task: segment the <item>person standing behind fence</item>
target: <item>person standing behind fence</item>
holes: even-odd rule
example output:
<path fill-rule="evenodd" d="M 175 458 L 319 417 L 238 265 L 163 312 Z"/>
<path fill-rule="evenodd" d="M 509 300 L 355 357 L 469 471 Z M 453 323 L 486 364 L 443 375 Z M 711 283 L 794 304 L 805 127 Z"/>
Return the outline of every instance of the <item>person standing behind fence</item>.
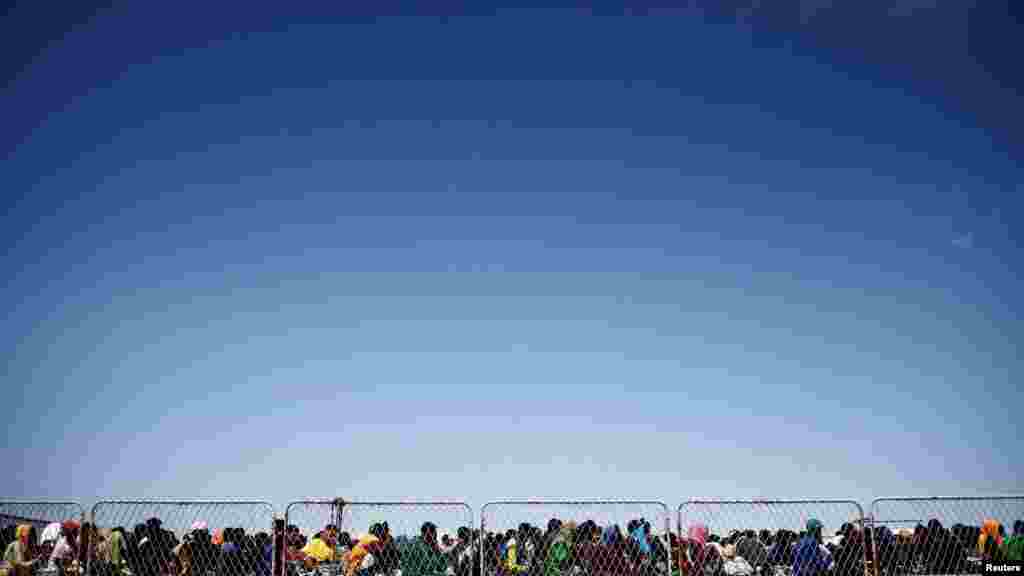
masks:
<path fill-rule="evenodd" d="M 834 552 L 835 566 L 835 572 L 837 576 L 864 576 L 864 537 L 862 527 L 846 524 L 842 532 L 842 540 Z"/>
<path fill-rule="evenodd" d="M 792 576 L 819 576 L 831 569 L 831 559 L 822 547 L 822 523 L 814 518 L 807 522 L 806 534 L 798 543 L 794 555 Z"/>
<path fill-rule="evenodd" d="M 32 525 L 25 524 L 17 526 L 15 533 L 15 539 L 6 546 L 3 560 L 11 566 L 12 574 L 18 576 L 33 571 L 39 562 L 38 555 L 39 551 L 35 529 Z"/>
<path fill-rule="evenodd" d="M 336 557 L 337 527 L 333 525 L 327 525 L 324 530 L 314 536 L 302 550 L 302 553 L 308 558 L 316 562 L 334 562 Z"/>
<path fill-rule="evenodd" d="M 353 547 L 348 557 L 346 575 L 349 576 L 368 576 L 371 569 L 376 567 L 377 561 L 377 557 L 382 554 L 383 547 L 383 543 L 380 537 L 374 532 L 359 539 Z"/>
<path fill-rule="evenodd" d="M 561 533 L 562 522 L 556 518 L 549 519 L 547 526 L 547 531 L 543 534 L 541 549 L 540 547 L 539 557 L 545 559 L 545 563 L 550 548 Z"/>
<path fill-rule="evenodd" d="M 1012 535 L 1006 540 L 1004 544 L 1007 560 L 1014 562 L 1024 562 L 1024 520 L 1018 520 L 1014 523 Z"/>
<path fill-rule="evenodd" d="M 244 533 L 240 533 L 238 528 L 231 527 L 223 529 L 223 537 L 224 541 L 220 548 L 220 554 L 217 569 L 217 576 L 248 576 L 245 572 L 245 559 L 242 552 L 242 538 L 244 538 Z"/>
<path fill-rule="evenodd" d="M 988 519 L 984 523 L 977 542 L 977 551 L 983 561 L 994 562 L 1000 562 L 1005 560 L 1005 552 L 1003 548 L 1003 539 L 1000 533 L 1000 526 L 999 522 L 993 519 Z"/>
<path fill-rule="evenodd" d="M 757 568 L 762 566 L 766 563 L 767 557 L 767 551 L 763 544 L 759 541 L 754 531 L 745 531 L 739 538 L 736 545 L 736 551 L 738 555 L 746 560 L 752 567 Z"/>
<path fill-rule="evenodd" d="M 57 570 L 58 574 L 64 574 L 71 566 L 76 559 L 77 555 L 77 534 L 80 527 L 78 522 L 68 520 L 61 525 L 61 535 L 50 556 L 50 568 Z"/>
<path fill-rule="evenodd" d="M 403 549 L 401 559 L 402 576 L 436 576 L 445 574 L 448 566 L 444 555 L 439 548 L 437 540 L 437 528 L 432 522 L 427 522 L 422 525 L 420 536 L 415 539 L 413 543 Z"/>
<path fill-rule="evenodd" d="M 448 555 L 450 565 L 455 576 L 470 576 L 473 568 L 472 561 L 474 548 L 472 544 L 472 534 L 469 528 L 465 527 L 459 527 L 456 532 L 455 544 Z"/>
<path fill-rule="evenodd" d="M 506 545 L 505 560 L 505 569 L 508 574 L 523 574 L 529 571 L 531 558 L 530 535 L 530 526 L 524 523 L 520 525 L 518 531 L 513 534 L 509 539 Z"/>
<path fill-rule="evenodd" d="M 559 523 L 558 531 L 546 546 L 547 550 L 544 560 L 544 569 L 543 576 L 569 576 L 573 563 L 573 544 L 575 536 L 575 524 L 571 521 L 563 525 Z"/>

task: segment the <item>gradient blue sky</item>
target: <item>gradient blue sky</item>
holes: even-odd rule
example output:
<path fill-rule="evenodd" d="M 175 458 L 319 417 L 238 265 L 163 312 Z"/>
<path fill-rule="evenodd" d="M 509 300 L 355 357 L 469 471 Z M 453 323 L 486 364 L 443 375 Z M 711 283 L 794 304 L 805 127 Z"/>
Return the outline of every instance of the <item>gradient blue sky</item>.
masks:
<path fill-rule="evenodd" d="M 132 3 L 97 11 L 75 6 L 55 17 L 38 3 L 14 5 L 4 19 L 6 81 L 0 102 L 4 322 L 0 342 L 7 411 L 0 455 L 16 472 L 0 476 L 0 494 L 18 497 L 251 496 L 283 503 L 303 496 L 462 498 L 475 505 L 502 497 L 644 497 L 677 503 L 691 496 L 842 496 L 1022 491 L 1021 371 L 1020 87 L 1007 4 L 895 2 L 888 11 L 804 1 L 774 8 L 652 10 L 639 4 L 469 13 L 457 6 L 378 5 L 387 18 L 301 5 L 291 7 Z"/>

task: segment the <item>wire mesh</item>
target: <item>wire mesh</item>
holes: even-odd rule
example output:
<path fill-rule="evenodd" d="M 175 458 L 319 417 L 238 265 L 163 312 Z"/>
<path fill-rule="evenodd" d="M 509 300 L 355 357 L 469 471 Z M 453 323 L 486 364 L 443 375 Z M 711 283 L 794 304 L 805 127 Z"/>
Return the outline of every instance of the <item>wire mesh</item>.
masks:
<path fill-rule="evenodd" d="M 39 575 L 73 574 L 80 572 L 80 567 L 86 565 L 85 553 L 77 545 L 85 527 L 85 510 L 80 504 L 71 502 L 28 501 L 0 501 L 0 537 L 5 553 L 3 570 L 20 574 L 33 571 Z M 18 526 L 28 526 L 27 544 L 16 544 Z M 6 551 L 11 551 L 10 558 Z"/>
<path fill-rule="evenodd" d="M 505 501 L 488 503 L 481 510 L 480 564 L 482 576 L 667 576 L 670 572 L 669 558 L 670 512 L 664 503 L 652 501 L 610 501 Z"/>
<path fill-rule="evenodd" d="M 678 507 L 678 537 L 673 543 L 674 570 L 686 576 L 744 576 L 753 574 L 779 576 L 816 576 L 827 573 L 836 576 L 865 576 L 866 543 L 863 508 L 855 501 L 833 500 L 692 500 Z"/>
<path fill-rule="evenodd" d="M 92 508 L 92 518 L 97 530 L 90 555 L 89 576 L 272 576 L 273 558 L 272 534 L 274 518 L 273 506 L 265 502 L 247 501 L 106 501 L 98 503 Z"/>
<path fill-rule="evenodd" d="M 1024 495 L 1016 496 L 974 497 L 877 498 L 872 504 L 870 521 L 878 555 L 877 574 L 883 576 L 922 574 L 983 574 L 985 563 L 999 563 L 1007 560 L 1021 562 L 1024 551 Z"/>
<path fill-rule="evenodd" d="M 287 557 L 290 575 L 310 576 L 312 572 L 325 576 L 344 574 L 352 576 L 423 576 L 448 575 L 469 576 L 475 556 L 472 536 L 473 512 L 467 504 L 459 502 L 349 502 L 336 499 L 293 502 L 287 507 L 286 516 L 288 535 Z"/>

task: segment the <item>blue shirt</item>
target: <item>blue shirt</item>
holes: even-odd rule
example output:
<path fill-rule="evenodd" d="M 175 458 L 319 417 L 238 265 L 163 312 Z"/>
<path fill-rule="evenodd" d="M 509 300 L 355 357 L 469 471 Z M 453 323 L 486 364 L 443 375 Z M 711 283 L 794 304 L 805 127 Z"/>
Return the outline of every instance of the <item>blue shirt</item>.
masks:
<path fill-rule="evenodd" d="M 819 544 L 815 538 L 808 536 L 799 541 L 794 552 L 793 572 L 793 576 L 815 576 L 827 571 L 830 565 L 830 559 L 821 548 Z"/>

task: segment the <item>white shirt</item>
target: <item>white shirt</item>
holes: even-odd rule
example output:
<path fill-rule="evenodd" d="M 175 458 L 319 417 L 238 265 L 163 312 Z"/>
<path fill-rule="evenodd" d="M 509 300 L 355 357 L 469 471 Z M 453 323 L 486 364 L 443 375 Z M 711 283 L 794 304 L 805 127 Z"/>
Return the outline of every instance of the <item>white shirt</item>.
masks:
<path fill-rule="evenodd" d="M 50 558 L 49 564 L 51 569 L 56 569 L 58 560 L 73 560 L 75 556 L 73 547 L 69 543 L 66 538 L 62 536 L 54 548 Z"/>

